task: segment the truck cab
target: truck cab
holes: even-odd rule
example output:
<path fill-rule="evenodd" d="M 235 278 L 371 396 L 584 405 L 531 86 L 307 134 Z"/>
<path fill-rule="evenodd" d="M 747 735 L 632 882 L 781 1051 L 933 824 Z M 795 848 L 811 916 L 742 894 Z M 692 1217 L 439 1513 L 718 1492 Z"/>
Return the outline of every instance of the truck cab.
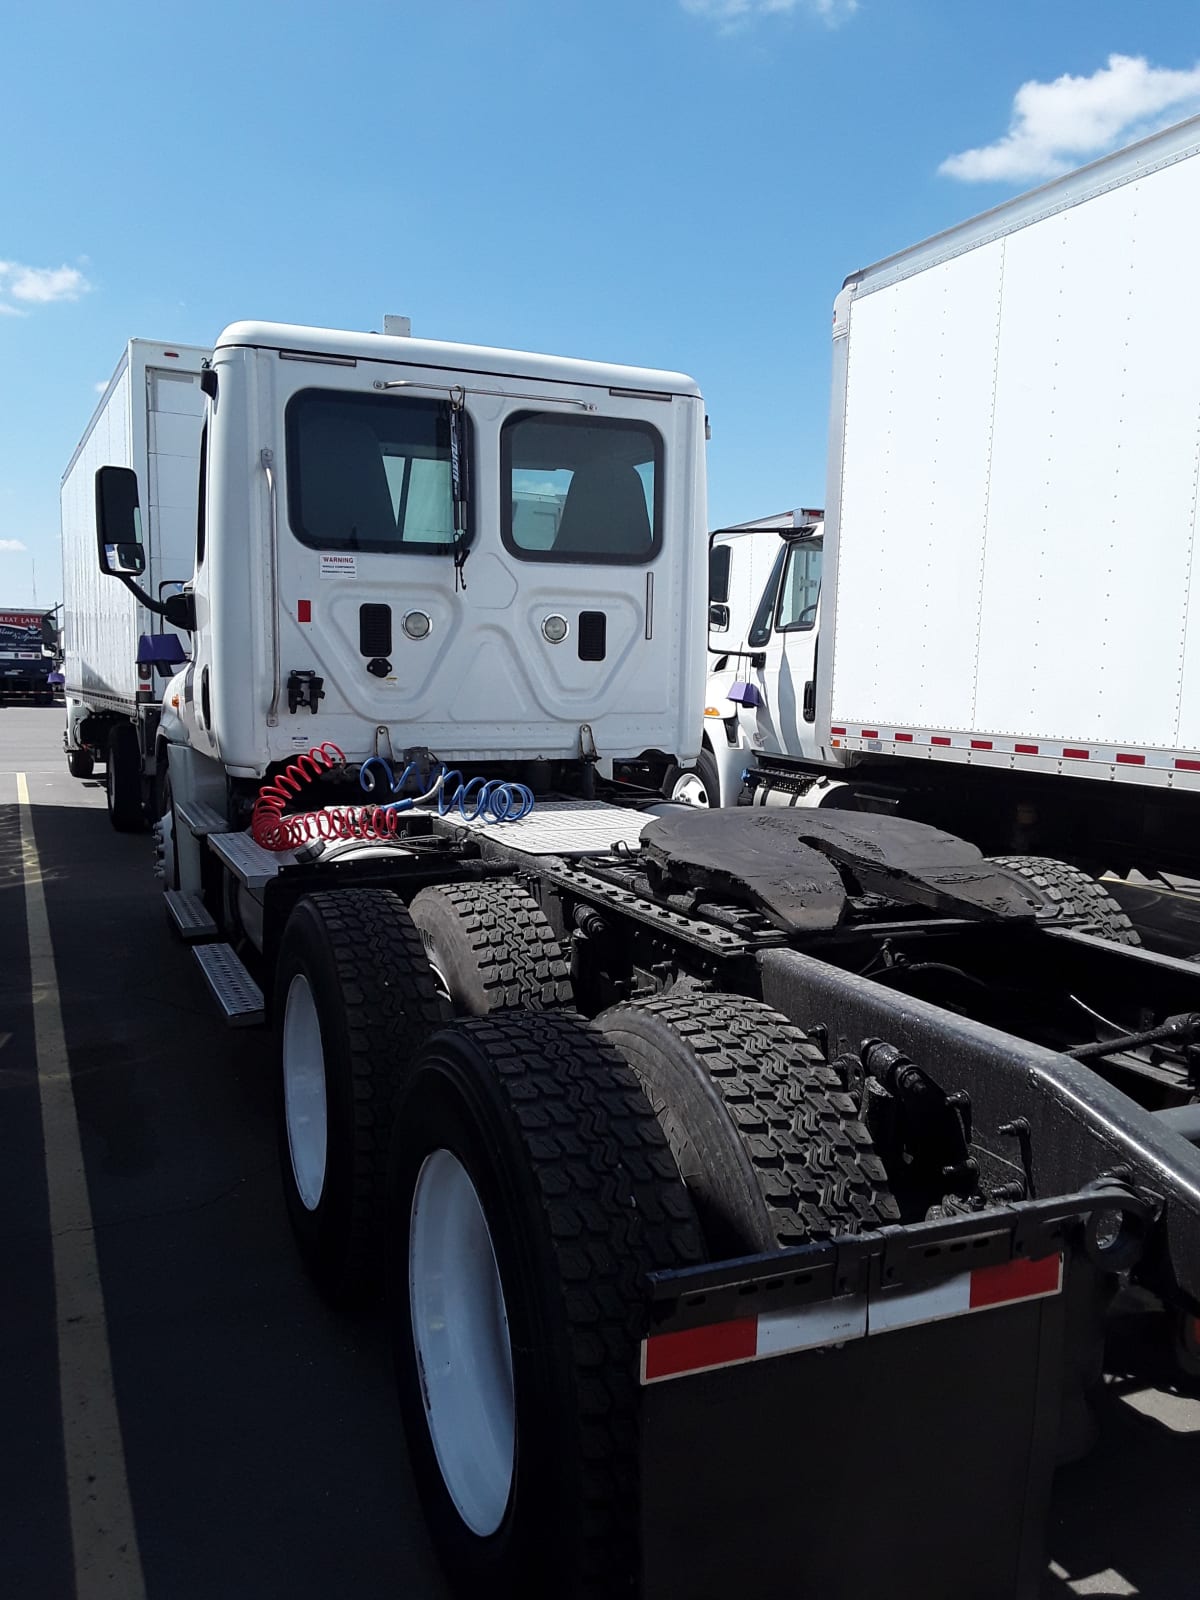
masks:
<path fill-rule="evenodd" d="M 695 804 L 735 805 L 748 764 L 770 756 L 826 764 L 837 755 L 819 742 L 816 715 L 816 675 L 824 538 L 823 512 L 802 509 L 715 531 L 710 540 L 709 671 L 706 683 L 703 750 L 697 767 L 675 777 L 671 796 Z M 814 798 L 825 799 L 830 788 L 826 780 Z"/>

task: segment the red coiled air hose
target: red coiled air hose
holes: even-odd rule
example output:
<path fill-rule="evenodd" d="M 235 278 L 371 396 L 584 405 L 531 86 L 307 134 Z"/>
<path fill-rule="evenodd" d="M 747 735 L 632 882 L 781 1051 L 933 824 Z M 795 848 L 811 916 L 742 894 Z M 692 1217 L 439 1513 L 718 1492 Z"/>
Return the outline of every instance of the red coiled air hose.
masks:
<path fill-rule="evenodd" d="M 251 836 L 260 847 L 276 852 L 294 849 L 316 839 L 373 841 L 391 839 L 399 830 L 401 812 L 377 806 L 332 807 L 284 816 L 287 805 L 304 787 L 325 774 L 339 771 L 346 765 L 343 751 L 328 741 L 300 756 L 270 782 L 262 786 L 253 806 L 250 828 Z"/>

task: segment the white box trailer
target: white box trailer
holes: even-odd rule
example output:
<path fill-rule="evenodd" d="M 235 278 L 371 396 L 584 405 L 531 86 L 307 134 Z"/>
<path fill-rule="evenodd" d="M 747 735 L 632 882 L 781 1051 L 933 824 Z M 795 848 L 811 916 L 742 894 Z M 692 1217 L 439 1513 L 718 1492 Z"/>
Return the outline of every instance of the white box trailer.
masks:
<path fill-rule="evenodd" d="M 1138 867 L 1196 875 L 1200 849 L 1200 618 L 1192 606 L 1200 562 L 1194 552 L 1200 460 L 1200 307 L 1171 287 L 1194 252 L 1200 208 L 1200 119 L 1192 119 L 849 277 L 836 302 L 826 521 L 809 542 L 792 537 L 790 560 L 777 560 L 761 625 L 743 640 L 709 638 L 713 650 L 741 649 L 725 661 L 725 677 L 749 682 L 759 702 L 706 722 L 725 804 L 734 801 L 751 752 L 758 800 L 846 801 L 814 772 L 840 767 L 859 803 L 943 824 L 986 848 L 1071 856 L 1094 869 Z M 797 611 L 791 600 L 818 574 L 821 605 Z"/>
<path fill-rule="evenodd" d="M 829 692 L 819 700 L 847 750 L 869 750 L 879 738 L 898 756 L 930 755 L 934 736 L 948 737 L 950 758 L 978 764 L 1075 773 L 1132 784 L 1200 789 L 1200 615 L 1190 615 L 1200 455 L 1200 313 L 1169 283 L 1195 252 L 1200 191 L 1200 124 L 1197 118 L 853 276 L 837 300 L 830 488 L 826 530 L 826 614 L 836 619 L 822 665 Z"/>
<path fill-rule="evenodd" d="M 146 487 L 143 535 L 147 564 L 141 583 L 158 600 L 179 592 L 191 578 L 195 559 L 198 466 L 204 402 L 198 382 L 207 349 L 134 338 L 129 343 L 64 474 L 61 489 L 66 719 L 65 745 L 72 774 L 87 778 L 98 760 L 108 764 L 110 814 L 119 828 L 141 826 L 141 782 L 153 772 L 154 735 L 164 680 L 190 652 L 188 635 L 157 618 L 126 586 L 104 582 L 96 563 L 95 470 L 104 465 L 131 467 Z"/>

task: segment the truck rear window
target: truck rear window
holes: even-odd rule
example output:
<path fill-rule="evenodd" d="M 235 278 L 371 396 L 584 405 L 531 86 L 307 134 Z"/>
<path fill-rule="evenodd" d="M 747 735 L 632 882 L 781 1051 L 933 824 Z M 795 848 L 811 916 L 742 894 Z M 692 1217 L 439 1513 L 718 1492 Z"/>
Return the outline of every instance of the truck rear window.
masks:
<path fill-rule="evenodd" d="M 631 420 L 524 412 L 507 419 L 501 432 L 502 536 L 505 545 L 519 560 L 641 565 L 656 556 L 661 543 L 662 438 L 651 425 Z"/>
<path fill-rule="evenodd" d="M 291 529 L 303 543 L 324 550 L 441 553 L 455 545 L 450 455 L 450 408 L 447 402 L 427 398 L 349 394 L 309 389 L 292 397 L 286 413 L 288 506 Z"/>

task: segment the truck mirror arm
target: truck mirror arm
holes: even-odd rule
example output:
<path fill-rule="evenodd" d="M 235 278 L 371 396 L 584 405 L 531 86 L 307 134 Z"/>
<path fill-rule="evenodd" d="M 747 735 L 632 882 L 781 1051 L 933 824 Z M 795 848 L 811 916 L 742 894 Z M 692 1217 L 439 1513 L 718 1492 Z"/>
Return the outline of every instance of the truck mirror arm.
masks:
<path fill-rule="evenodd" d="M 156 599 L 145 590 L 132 578 L 126 574 L 114 573 L 118 578 L 139 600 L 145 607 L 156 615 L 164 617 L 166 621 L 189 632 L 195 632 L 196 623 L 195 600 L 191 594 L 180 594 L 169 596 L 165 601 Z"/>

